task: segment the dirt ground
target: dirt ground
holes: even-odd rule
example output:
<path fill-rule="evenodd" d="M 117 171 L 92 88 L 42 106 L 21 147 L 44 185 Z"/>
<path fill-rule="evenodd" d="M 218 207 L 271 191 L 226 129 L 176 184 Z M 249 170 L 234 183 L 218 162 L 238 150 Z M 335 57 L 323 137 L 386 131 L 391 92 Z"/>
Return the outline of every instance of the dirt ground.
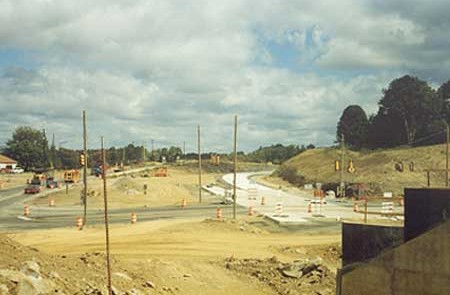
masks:
<path fill-rule="evenodd" d="M 6 189 L 26 184 L 27 180 L 28 179 L 32 178 L 33 173 L 21 173 L 19 174 L 0 174 L 0 189 Z"/>
<path fill-rule="evenodd" d="M 197 201 L 198 184 L 198 174 L 192 172 L 188 172 L 182 168 L 176 167 L 169 167 L 169 177 L 153 177 L 151 171 L 147 172 L 137 172 L 124 177 L 117 177 L 107 178 L 109 207 L 114 208 L 141 207 L 155 207 L 178 204 L 184 199 L 189 203 Z M 80 200 L 82 187 L 81 183 L 78 183 L 66 193 L 64 189 L 44 197 L 35 199 L 31 204 L 36 205 L 47 205 L 49 197 L 54 199 L 57 206 L 61 206 L 80 205 Z M 88 181 L 88 203 L 90 208 L 103 208 L 103 181 L 99 178 L 90 177 Z M 210 183 L 215 181 L 219 174 L 204 174 L 202 181 L 205 184 Z M 147 185 L 147 194 L 144 193 L 144 185 Z"/>
<path fill-rule="evenodd" d="M 293 231 L 279 226 L 259 216 L 240 216 L 238 220 L 192 219 L 159 220 L 134 224 L 113 224 L 110 229 L 112 264 L 112 282 L 117 294 L 184 294 L 188 295 L 207 294 L 219 295 L 240 294 L 335 294 L 335 269 L 340 266 L 340 233 L 335 231 L 310 233 L 307 228 Z M 34 294 L 37 290 L 21 293 L 30 284 L 42 284 L 34 287 L 45 289 L 47 293 L 58 294 L 105 294 L 105 233 L 103 225 L 93 225 L 79 231 L 75 227 L 18 232 L 0 235 L 0 294 Z M 161 206 L 179 204 L 184 197 L 188 203 L 197 201 L 198 185 L 198 176 L 195 172 L 178 167 L 169 169 L 169 177 L 161 178 L 151 177 L 149 172 L 140 172 L 126 177 L 108 178 L 109 206 L 115 208 L 143 206 Z M 58 206 L 78 205 L 81 186 L 74 186 L 67 195 L 62 191 L 51 194 Z M 89 207 L 102 208 L 101 179 L 89 179 Z M 222 174 L 204 173 L 203 184 L 216 182 Z M 48 197 L 42 197 L 32 202 L 46 206 Z M 147 183 L 147 195 L 142 189 Z M 27 270 L 37 266 L 38 270 Z"/>
<path fill-rule="evenodd" d="M 247 218 L 239 221 L 193 220 L 142 222 L 134 225 L 115 225 L 111 227 L 111 249 L 114 260 L 112 271 L 126 274 L 133 279 L 132 283 L 120 285 L 121 279 L 113 277 L 113 285 L 118 285 L 122 290 L 135 288 L 147 292 L 142 294 L 303 294 L 334 294 L 334 273 L 340 262 L 339 234 L 317 235 L 267 231 L 254 225 L 255 220 Z M 66 265 L 62 268 L 56 263 L 54 267 L 49 268 L 64 277 L 67 268 L 72 271 L 66 274 L 73 276 L 72 280 L 83 282 L 89 280 L 91 285 L 100 286 L 104 283 L 102 272 L 89 277 L 80 267 L 77 274 L 71 273 L 79 267 L 78 263 L 87 257 L 100 267 L 96 272 L 101 272 L 101 268 L 104 250 L 104 230 L 100 225 L 79 231 L 75 229 L 59 229 L 10 234 L 10 238 L 34 249 L 43 254 L 58 258 L 65 256 Z M 321 265 L 312 281 L 310 275 L 307 281 L 285 276 L 281 273 L 282 268 L 290 267 L 294 261 L 305 259 L 315 259 L 321 257 Z M 156 287 L 149 292 L 148 287 L 143 287 L 146 281 L 151 281 Z M 68 285 L 60 288 L 69 289 Z M 80 288 L 82 284 L 72 288 Z"/>

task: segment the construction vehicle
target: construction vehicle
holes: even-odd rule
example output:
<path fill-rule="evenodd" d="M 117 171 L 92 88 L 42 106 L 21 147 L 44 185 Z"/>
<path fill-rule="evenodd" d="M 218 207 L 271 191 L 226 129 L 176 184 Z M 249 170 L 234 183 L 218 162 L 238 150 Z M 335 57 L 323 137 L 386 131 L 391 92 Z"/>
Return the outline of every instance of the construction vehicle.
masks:
<path fill-rule="evenodd" d="M 211 165 L 219 166 L 220 164 L 220 155 L 211 155 L 210 157 L 210 161 Z"/>
<path fill-rule="evenodd" d="M 154 176 L 157 177 L 166 177 L 168 176 L 168 172 L 167 167 L 160 167 L 159 169 L 158 167 L 154 173 Z"/>
<path fill-rule="evenodd" d="M 76 183 L 78 182 L 80 177 L 80 172 L 77 170 L 74 169 L 70 170 L 65 170 L 64 175 L 64 181 L 67 183 Z"/>
<path fill-rule="evenodd" d="M 44 186 L 46 185 L 46 180 L 47 178 L 45 174 L 41 173 L 37 173 L 33 175 L 33 177 L 30 182 L 31 185 Z"/>

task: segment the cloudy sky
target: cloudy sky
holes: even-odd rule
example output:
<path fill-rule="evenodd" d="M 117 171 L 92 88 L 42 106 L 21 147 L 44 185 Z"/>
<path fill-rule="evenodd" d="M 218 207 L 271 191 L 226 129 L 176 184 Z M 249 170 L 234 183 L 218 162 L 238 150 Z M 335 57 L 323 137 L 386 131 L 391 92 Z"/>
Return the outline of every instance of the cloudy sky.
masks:
<path fill-rule="evenodd" d="M 186 140 L 187 151 L 195 150 L 196 124 L 202 125 L 204 149 L 212 151 L 232 151 L 233 115 L 239 115 L 239 149 L 247 151 L 272 143 L 330 145 L 334 142 L 336 123 L 343 109 L 350 104 L 360 104 L 368 114 L 376 111 L 381 92 L 392 79 L 408 73 L 418 76 L 436 87 L 450 78 L 450 2 L 445 0 L 423 1 L 410 0 L 390 1 L 343 0 L 339 1 L 245 1 L 241 0 L 213 1 L 152 1 L 148 0 L 124 1 L 0 0 L 0 146 L 4 144 L 16 127 L 28 124 L 56 135 L 56 146 L 81 148 L 81 112 L 87 110 L 90 147 L 98 147 L 100 135 L 104 135 L 108 145 L 120 146 L 131 142 L 149 145 L 152 138 L 157 145 L 181 145 Z"/>

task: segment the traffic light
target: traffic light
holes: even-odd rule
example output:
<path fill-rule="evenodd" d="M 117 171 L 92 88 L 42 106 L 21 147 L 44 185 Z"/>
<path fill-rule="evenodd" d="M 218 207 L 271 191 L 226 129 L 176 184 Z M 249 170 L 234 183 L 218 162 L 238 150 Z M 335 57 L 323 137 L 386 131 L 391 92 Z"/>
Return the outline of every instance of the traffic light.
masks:
<path fill-rule="evenodd" d="M 81 166 L 85 166 L 85 156 L 82 152 L 80 155 L 80 164 Z"/>
<path fill-rule="evenodd" d="M 350 173 L 354 173 L 355 171 L 354 164 L 353 166 L 353 162 L 351 159 L 349 162 L 348 168 L 348 172 Z"/>

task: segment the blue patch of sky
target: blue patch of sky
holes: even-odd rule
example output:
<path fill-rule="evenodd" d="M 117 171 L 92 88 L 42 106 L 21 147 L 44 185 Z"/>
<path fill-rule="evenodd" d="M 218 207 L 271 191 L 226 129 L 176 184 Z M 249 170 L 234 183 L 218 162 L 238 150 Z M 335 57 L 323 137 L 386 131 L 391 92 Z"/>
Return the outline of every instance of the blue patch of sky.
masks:
<path fill-rule="evenodd" d="M 314 73 L 320 76 L 330 76 L 339 77 L 343 79 L 349 79 L 361 75 L 369 75 L 379 73 L 381 70 L 374 68 L 363 68 L 347 69 L 331 68 L 320 66 L 315 62 L 326 53 L 326 44 L 332 37 L 324 35 L 319 37 L 319 43 L 314 37 L 316 27 L 312 26 L 304 31 L 297 30 L 289 30 L 284 32 L 282 38 L 272 38 L 260 32 L 256 31 L 259 41 L 259 45 L 263 47 L 271 56 L 271 61 L 268 65 L 261 58 L 257 58 L 253 61 L 255 66 L 269 66 L 271 67 L 285 69 L 298 74 Z M 304 39 L 296 41 L 288 36 L 296 36 Z"/>
<path fill-rule="evenodd" d="M 37 68 L 38 64 L 33 57 L 37 54 L 35 52 L 27 50 L 12 48 L 0 48 L 0 69 L 3 69 L 11 67 L 19 67 L 27 69 L 32 69 Z"/>

